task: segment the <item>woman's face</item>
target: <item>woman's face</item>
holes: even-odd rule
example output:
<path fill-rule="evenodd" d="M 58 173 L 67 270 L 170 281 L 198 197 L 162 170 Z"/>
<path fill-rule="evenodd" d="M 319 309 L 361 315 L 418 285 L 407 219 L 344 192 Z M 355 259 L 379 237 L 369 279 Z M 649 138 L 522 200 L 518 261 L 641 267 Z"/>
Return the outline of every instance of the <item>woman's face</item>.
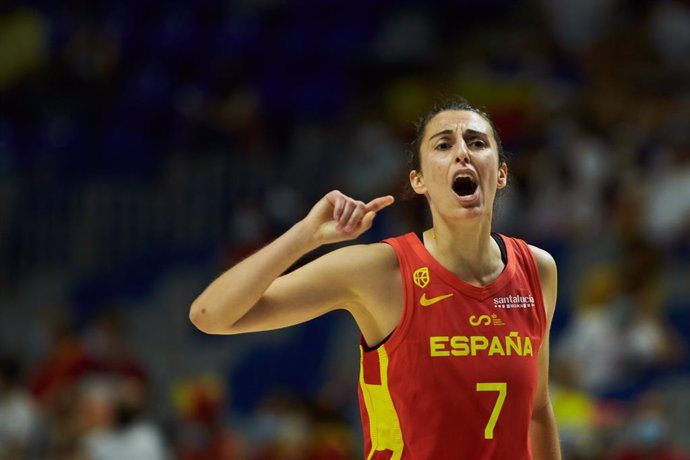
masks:
<path fill-rule="evenodd" d="M 432 209 L 432 214 L 436 213 L 451 219 L 464 219 L 477 218 L 491 213 L 497 189 L 505 187 L 507 179 L 507 167 L 505 163 L 498 165 L 498 150 L 492 127 L 486 119 L 474 111 L 444 111 L 433 117 L 427 124 L 420 148 L 420 159 L 421 171 L 410 171 L 410 181 L 415 192 L 426 196 Z"/>

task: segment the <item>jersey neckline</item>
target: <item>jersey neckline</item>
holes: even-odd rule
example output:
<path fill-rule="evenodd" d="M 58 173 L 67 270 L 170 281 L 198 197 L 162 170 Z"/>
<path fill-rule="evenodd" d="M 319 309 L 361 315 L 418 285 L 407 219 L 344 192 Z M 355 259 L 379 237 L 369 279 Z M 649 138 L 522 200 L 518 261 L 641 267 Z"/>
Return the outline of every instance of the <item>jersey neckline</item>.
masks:
<path fill-rule="evenodd" d="M 435 258 L 429 251 L 416 233 L 413 232 L 407 235 L 412 248 L 418 256 L 427 264 L 448 284 L 452 287 L 463 293 L 479 300 L 489 297 L 497 293 L 508 284 L 513 276 L 516 259 L 512 246 L 503 234 L 498 234 L 505 244 L 507 253 L 507 261 L 502 272 L 492 281 L 486 285 L 482 286 L 477 286 L 469 283 L 447 269 L 439 262 Z"/>

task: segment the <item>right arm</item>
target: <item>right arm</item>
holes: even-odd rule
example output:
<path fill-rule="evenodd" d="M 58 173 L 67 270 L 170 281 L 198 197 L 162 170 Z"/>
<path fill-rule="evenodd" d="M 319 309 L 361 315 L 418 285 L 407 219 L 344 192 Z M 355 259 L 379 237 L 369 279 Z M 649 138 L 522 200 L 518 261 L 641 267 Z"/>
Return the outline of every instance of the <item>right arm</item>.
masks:
<path fill-rule="evenodd" d="M 306 321 L 338 308 L 354 309 L 361 303 L 352 278 L 361 273 L 363 258 L 368 256 L 364 246 L 350 246 L 327 254 L 284 276 L 279 276 L 306 253 L 324 244 L 354 239 L 370 228 L 377 212 L 393 202 L 393 197 L 389 196 L 377 198 L 366 204 L 352 199 L 337 191 L 332 191 L 322 198 L 305 218 L 270 244 L 225 272 L 206 288 L 193 303 L 190 310 L 190 319 L 197 328 L 210 334 L 231 334 L 280 328 Z"/>

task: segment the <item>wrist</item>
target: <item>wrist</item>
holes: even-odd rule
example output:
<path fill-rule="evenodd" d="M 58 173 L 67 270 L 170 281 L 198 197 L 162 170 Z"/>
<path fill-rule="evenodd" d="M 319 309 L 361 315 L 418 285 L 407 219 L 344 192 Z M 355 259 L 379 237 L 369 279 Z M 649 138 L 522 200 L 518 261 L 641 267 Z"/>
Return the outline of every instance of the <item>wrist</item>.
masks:
<path fill-rule="evenodd" d="M 321 246 L 321 243 L 317 240 L 315 232 L 304 219 L 296 223 L 290 230 L 294 235 L 296 246 L 302 250 L 300 251 L 305 253 L 314 250 Z"/>

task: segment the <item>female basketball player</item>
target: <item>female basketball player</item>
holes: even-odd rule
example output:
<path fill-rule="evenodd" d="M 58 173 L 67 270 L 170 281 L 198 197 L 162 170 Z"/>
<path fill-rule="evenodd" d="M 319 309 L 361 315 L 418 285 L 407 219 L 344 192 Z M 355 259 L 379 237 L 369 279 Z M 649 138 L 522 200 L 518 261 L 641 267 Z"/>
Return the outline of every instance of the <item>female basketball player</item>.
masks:
<path fill-rule="evenodd" d="M 556 265 L 549 253 L 515 239 L 490 232 L 495 193 L 506 186 L 508 171 L 495 129 L 485 114 L 463 102 L 447 104 L 430 112 L 420 123 L 414 149 L 415 167 L 408 175 L 413 191 L 427 198 L 434 225 L 422 234 L 411 233 L 374 244 L 350 246 L 333 251 L 288 274 L 279 276 L 299 258 L 320 245 L 354 239 L 370 228 L 377 213 L 395 200 L 390 195 L 363 203 L 334 190 L 325 195 L 300 222 L 270 244 L 221 275 L 193 302 L 190 320 L 205 333 L 232 334 L 280 328 L 304 322 L 338 308 L 350 311 L 362 333 L 359 393 L 367 459 L 511 459 L 560 459 L 556 427 L 548 392 L 549 331 L 556 300 Z"/>

